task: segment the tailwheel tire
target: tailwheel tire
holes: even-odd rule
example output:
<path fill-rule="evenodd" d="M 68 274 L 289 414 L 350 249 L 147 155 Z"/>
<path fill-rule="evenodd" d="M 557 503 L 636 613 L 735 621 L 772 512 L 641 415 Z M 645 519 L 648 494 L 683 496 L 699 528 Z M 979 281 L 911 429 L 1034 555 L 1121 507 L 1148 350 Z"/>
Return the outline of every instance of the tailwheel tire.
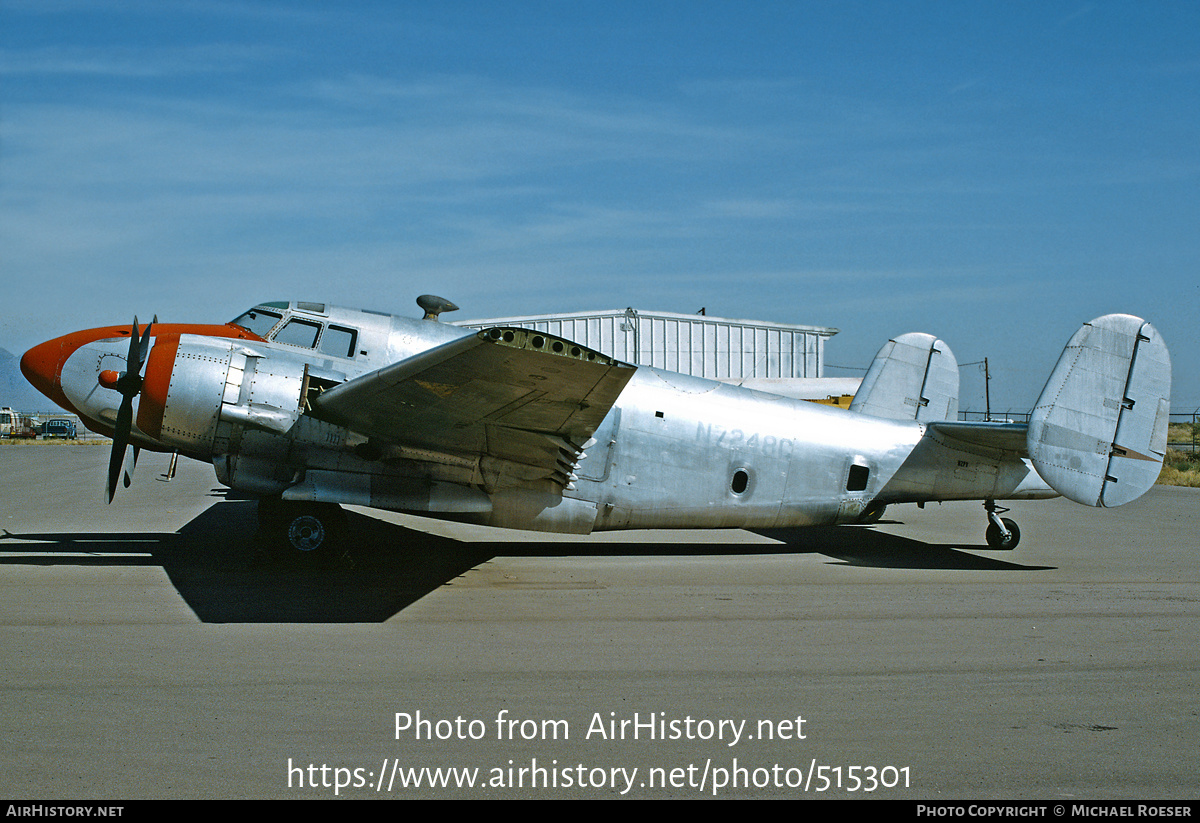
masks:
<path fill-rule="evenodd" d="M 998 526 L 990 522 L 985 533 L 987 543 L 990 548 L 1002 550 L 1012 550 L 1017 546 L 1020 540 L 1020 531 L 1017 525 L 1013 520 L 1006 518 L 1000 518 L 1009 533 L 1006 539 Z"/>
<path fill-rule="evenodd" d="M 266 537 L 268 550 L 275 559 L 292 564 L 314 564 L 336 559 L 344 550 L 345 513 L 337 504 L 287 501 L 265 498 L 259 502 L 259 516 L 260 528 Z"/>

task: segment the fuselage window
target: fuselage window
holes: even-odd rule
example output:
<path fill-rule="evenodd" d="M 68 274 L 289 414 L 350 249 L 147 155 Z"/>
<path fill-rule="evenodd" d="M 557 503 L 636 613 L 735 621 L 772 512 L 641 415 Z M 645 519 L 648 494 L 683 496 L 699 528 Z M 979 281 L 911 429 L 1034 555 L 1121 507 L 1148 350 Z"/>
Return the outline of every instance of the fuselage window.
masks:
<path fill-rule="evenodd" d="M 749 473 L 744 469 L 738 469 L 733 475 L 731 483 L 731 491 L 738 495 L 742 494 L 747 490 L 749 483 Z"/>
<path fill-rule="evenodd" d="M 274 336 L 273 341 L 306 348 L 314 348 L 321 329 L 321 324 L 299 319 L 292 319 Z"/>
<path fill-rule="evenodd" d="M 847 486 L 847 491 L 853 492 L 866 490 L 869 478 L 869 468 L 861 465 L 851 465 L 849 472 Z"/>
<path fill-rule="evenodd" d="M 325 331 L 320 340 L 319 350 L 325 354 L 338 357 L 353 357 L 355 353 L 356 339 L 356 331 L 352 329 L 330 325 Z"/>
<path fill-rule="evenodd" d="M 252 309 L 231 322 L 245 329 L 260 337 L 266 337 L 267 333 L 282 319 L 282 315 L 257 309 Z"/>

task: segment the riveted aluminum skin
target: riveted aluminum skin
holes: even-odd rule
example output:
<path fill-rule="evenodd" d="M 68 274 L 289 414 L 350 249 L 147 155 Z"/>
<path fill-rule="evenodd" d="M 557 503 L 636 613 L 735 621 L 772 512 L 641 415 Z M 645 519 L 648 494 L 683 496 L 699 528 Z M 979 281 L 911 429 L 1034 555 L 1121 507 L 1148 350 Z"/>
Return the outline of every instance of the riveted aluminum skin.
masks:
<path fill-rule="evenodd" d="M 246 493 L 303 501 L 348 503 L 455 517 L 510 528 L 582 533 L 595 529 L 785 527 L 860 521 L 892 503 L 979 499 L 994 513 L 995 501 L 1064 495 L 1088 505 L 1117 506 L 1137 497 L 1153 482 L 1164 455 L 1171 376 L 1168 349 L 1150 323 L 1124 314 L 1096 318 L 1070 339 L 1028 424 L 954 422 L 958 373 L 949 347 L 930 334 L 901 335 L 882 348 L 849 412 L 736 385 L 623 362 L 541 331 L 496 328 L 477 333 L 441 324 L 314 303 L 262 303 L 244 315 L 258 331 L 243 327 L 158 326 L 135 404 L 134 446 L 173 450 L 212 463 L 221 482 Z M 115 327 L 58 337 L 25 354 L 21 368 L 49 397 L 68 404 L 98 431 L 114 428 L 123 397 L 104 372 L 126 372 L 130 336 Z M 277 337 L 294 323 L 312 335 Z"/>
<path fill-rule="evenodd" d="M 606 447 L 592 447 L 605 461 L 602 468 L 589 462 L 579 484 L 579 496 L 598 504 L 597 529 L 668 527 L 773 527 L 842 522 L 856 519 L 923 436 L 918 423 L 868 418 L 722 383 L 642 367 L 633 378 L 618 404 L 619 418 L 597 432 L 607 437 Z M 852 465 L 867 466 L 867 480 L 861 489 L 846 490 Z"/>
<path fill-rule="evenodd" d="M 231 362 L 236 343 L 225 339 L 181 334 L 170 368 L 169 384 L 162 404 L 160 440 L 167 445 L 188 454 L 204 456 L 210 453 L 216 436 L 220 410 L 224 398 L 238 391 L 243 369 L 234 369 L 231 376 L 237 385 L 228 385 L 231 375 Z M 160 366 L 155 359 L 148 363 L 148 377 Z M 157 345 L 151 356 L 162 353 Z M 139 421 L 147 416 L 143 411 L 139 416 Z"/>

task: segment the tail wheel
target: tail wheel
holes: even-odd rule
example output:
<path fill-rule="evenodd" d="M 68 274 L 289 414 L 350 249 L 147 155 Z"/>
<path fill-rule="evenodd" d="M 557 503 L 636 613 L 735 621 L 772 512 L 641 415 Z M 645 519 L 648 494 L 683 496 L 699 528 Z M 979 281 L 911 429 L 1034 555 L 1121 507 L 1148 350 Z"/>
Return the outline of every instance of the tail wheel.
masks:
<path fill-rule="evenodd" d="M 1008 518 L 1001 518 L 1004 528 L 1003 530 L 993 522 L 988 525 L 985 536 L 990 548 L 1002 550 L 1011 550 L 1016 548 L 1020 539 L 1020 531 L 1016 523 Z M 1009 533 L 1005 535 L 1004 531 L 1005 529 Z"/>

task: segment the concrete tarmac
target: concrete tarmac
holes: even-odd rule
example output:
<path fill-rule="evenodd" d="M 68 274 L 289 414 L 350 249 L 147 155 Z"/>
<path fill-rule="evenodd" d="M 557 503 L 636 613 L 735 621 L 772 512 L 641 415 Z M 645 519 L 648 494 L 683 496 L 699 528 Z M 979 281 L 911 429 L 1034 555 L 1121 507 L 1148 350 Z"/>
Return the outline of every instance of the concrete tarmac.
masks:
<path fill-rule="evenodd" d="M 657 798 L 1186 799 L 1200 798 L 1200 562 L 1200 490 L 1160 488 L 1120 510 L 1094 510 L 1061 500 L 1011 504 L 1024 538 L 1014 553 L 984 550 L 985 513 L 978 503 L 895 507 L 878 526 L 781 532 L 710 531 L 606 533 L 583 538 L 497 531 L 352 508 L 350 556 L 326 569 L 279 569 L 256 550 L 254 503 L 226 497 L 208 466 L 182 460 L 175 480 L 162 482 L 166 457 L 143 453 L 135 481 L 110 507 L 102 501 L 108 449 L 94 446 L 0 447 L 0 667 L 4 710 L 0 725 L 0 793 L 34 799 L 241 798 Z"/>

